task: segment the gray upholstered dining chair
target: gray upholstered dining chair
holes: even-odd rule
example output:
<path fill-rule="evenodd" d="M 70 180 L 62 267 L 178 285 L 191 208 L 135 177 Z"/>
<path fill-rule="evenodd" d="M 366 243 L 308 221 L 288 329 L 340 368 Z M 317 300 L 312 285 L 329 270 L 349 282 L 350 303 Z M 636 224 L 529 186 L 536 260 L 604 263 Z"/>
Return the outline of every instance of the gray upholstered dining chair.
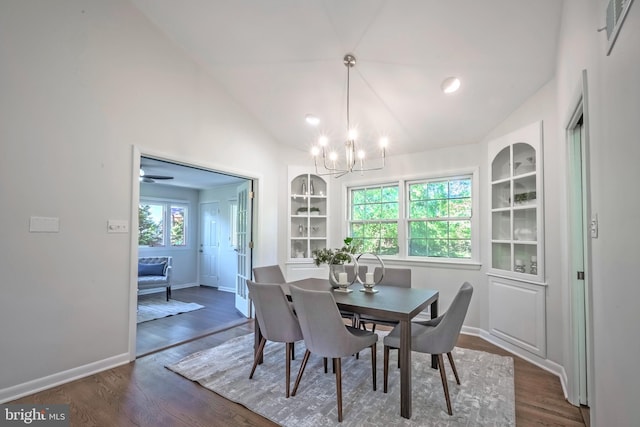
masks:
<path fill-rule="evenodd" d="M 291 285 L 290 290 L 304 339 L 307 348 L 298 373 L 292 394 L 295 396 L 305 368 L 311 353 L 326 358 L 332 358 L 336 379 L 338 421 L 342 422 L 342 379 L 341 358 L 352 355 L 368 347 L 371 348 L 372 362 L 373 391 L 376 391 L 376 352 L 377 334 L 344 325 L 332 293 L 328 291 L 305 290 Z"/>
<path fill-rule="evenodd" d="M 359 314 L 350 311 L 344 310 L 340 310 L 340 313 L 343 318 L 351 320 L 352 324 L 352 327 L 359 327 Z M 345 265 L 345 271 L 347 274 L 347 280 L 350 284 L 355 278 L 355 265 Z M 358 277 L 363 281 L 369 268 L 365 265 L 358 265 Z"/>
<path fill-rule="evenodd" d="M 254 361 L 249 378 L 253 377 L 255 371 L 267 340 L 286 343 L 285 349 L 286 371 L 286 398 L 290 396 L 290 368 L 293 355 L 293 343 L 302 340 L 303 336 L 297 318 L 294 314 L 280 285 L 276 284 L 259 284 L 247 279 L 247 284 L 249 291 L 249 296 L 255 307 L 256 317 L 262 336 Z"/>
<path fill-rule="evenodd" d="M 410 288 L 411 286 L 411 268 L 385 268 L 385 272 L 379 285 L 386 286 L 392 286 Z M 360 315 L 359 320 L 359 324 L 361 328 L 366 329 L 366 324 L 371 323 L 371 330 L 375 332 L 376 325 L 379 324 L 391 326 L 395 326 L 399 322 L 378 318 L 374 316 Z M 374 281 L 377 283 L 380 279 L 382 275 L 382 268 L 377 266 L 374 270 Z"/>
<path fill-rule="evenodd" d="M 270 266 L 254 267 L 253 269 L 254 279 L 256 283 L 286 283 L 285 279 L 281 269 L 279 265 L 268 265 Z"/>
<path fill-rule="evenodd" d="M 412 351 L 437 355 L 439 369 L 447 405 L 448 414 L 453 415 L 444 365 L 443 356 L 446 352 L 458 386 L 460 382 L 451 352 L 455 346 L 469 306 L 473 291 L 473 287 L 466 281 L 459 290 L 446 313 L 434 319 L 424 322 L 411 322 L 411 329 L 412 340 L 411 347 Z M 389 356 L 390 348 L 400 348 L 400 331 L 398 325 L 384 339 L 384 381 L 383 392 L 387 393 Z"/>

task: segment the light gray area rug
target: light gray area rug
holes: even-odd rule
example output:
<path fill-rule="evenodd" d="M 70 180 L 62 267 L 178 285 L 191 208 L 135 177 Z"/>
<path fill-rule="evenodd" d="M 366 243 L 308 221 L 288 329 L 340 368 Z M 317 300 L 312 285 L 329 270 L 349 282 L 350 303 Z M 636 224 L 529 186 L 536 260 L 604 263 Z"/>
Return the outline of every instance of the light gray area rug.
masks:
<path fill-rule="evenodd" d="M 248 379 L 253 360 L 253 334 L 235 338 L 219 346 L 190 355 L 167 368 L 283 426 L 308 427 L 327 426 L 515 426 L 513 358 L 455 347 L 453 354 L 461 381 L 458 387 L 447 360 L 445 362 L 449 379 L 449 387 L 454 415 L 448 416 L 439 371 L 430 368 L 430 355 L 412 353 L 413 375 L 413 412 L 410 420 L 400 417 L 399 374 L 397 367 L 397 351 L 391 351 L 389 382 L 389 392 L 385 395 L 382 390 L 383 376 L 383 333 L 379 333 L 377 360 L 378 391 L 372 391 L 370 350 L 361 351 L 359 360 L 351 356 L 342 360 L 343 422 L 337 423 L 336 385 L 334 375 L 324 373 L 322 358 L 311 355 L 296 396 L 285 399 L 285 344 L 267 342 L 264 353 L 264 363 L 258 366 L 252 380 Z M 292 363 L 292 388 L 305 350 L 303 342 L 296 344 L 296 359 Z"/>
<path fill-rule="evenodd" d="M 158 297 L 140 299 L 138 300 L 137 323 L 140 323 L 161 318 L 188 312 L 204 308 L 204 306 L 196 303 L 189 303 L 171 299 L 168 302 L 164 296 Z"/>

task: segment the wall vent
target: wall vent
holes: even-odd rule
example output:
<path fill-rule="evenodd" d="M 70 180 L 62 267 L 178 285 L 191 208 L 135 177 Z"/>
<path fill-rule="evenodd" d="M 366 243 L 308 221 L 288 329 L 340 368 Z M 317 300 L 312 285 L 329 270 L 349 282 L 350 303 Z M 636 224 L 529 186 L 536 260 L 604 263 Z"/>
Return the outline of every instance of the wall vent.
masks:
<path fill-rule="evenodd" d="M 608 43 L 607 50 L 607 55 L 610 55 L 612 49 L 631 4 L 634 0 L 610 0 L 607 6 L 606 13 L 606 31 Z"/>

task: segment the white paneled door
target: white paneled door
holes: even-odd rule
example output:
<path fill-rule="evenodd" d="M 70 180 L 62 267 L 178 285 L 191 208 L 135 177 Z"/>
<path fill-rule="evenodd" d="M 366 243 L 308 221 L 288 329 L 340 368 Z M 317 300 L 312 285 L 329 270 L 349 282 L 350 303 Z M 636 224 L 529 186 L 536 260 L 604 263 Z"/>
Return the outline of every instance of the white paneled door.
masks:
<path fill-rule="evenodd" d="M 253 246 L 252 237 L 252 181 L 249 180 L 237 187 L 237 195 L 238 206 L 237 213 L 237 229 L 236 233 L 237 249 L 237 263 L 238 269 L 236 277 L 236 289 L 235 306 L 238 311 L 248 318 L 252 316 L 251 309 L 251 302 L 248 297 L 248 289 L 246 284 L 246 280 L 251 278 L 251 251 Z"/>
<path fill-rule="evenodd" d="M 209 203 L 204 203 L 200 205 L 200 231 L 201 229 L 199 252 L 199 282 L 201 285 L 218 287 L 219 279 L 218 266 L 219 244 L 218 232 L 219 224 L 218 218 L 219 214 L 219 205 L 216 201 Z"/>

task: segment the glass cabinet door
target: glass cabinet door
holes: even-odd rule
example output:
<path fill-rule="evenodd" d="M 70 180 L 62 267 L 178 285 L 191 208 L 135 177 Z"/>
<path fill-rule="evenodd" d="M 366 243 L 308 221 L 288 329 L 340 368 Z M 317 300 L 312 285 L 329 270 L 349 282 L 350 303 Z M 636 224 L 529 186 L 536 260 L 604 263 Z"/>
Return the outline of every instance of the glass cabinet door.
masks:
<path fill-rule="evenodd" d="M 512 143 L 504 141 L 490 148 L 490 152 L 495 153 L 491 159 L 491 188 L 490 192 L 491 202 L 491 268 L 494 272 L 541 282 L 543 277 L 539 263 L 542 253 L 541 235 L 542 223 L 540 215 L 542 205 L 540 196 L 541 178 L 538 171 L 539 155 L 539 141 L 533 138 L 526 142 L 517 141 Z"/>

